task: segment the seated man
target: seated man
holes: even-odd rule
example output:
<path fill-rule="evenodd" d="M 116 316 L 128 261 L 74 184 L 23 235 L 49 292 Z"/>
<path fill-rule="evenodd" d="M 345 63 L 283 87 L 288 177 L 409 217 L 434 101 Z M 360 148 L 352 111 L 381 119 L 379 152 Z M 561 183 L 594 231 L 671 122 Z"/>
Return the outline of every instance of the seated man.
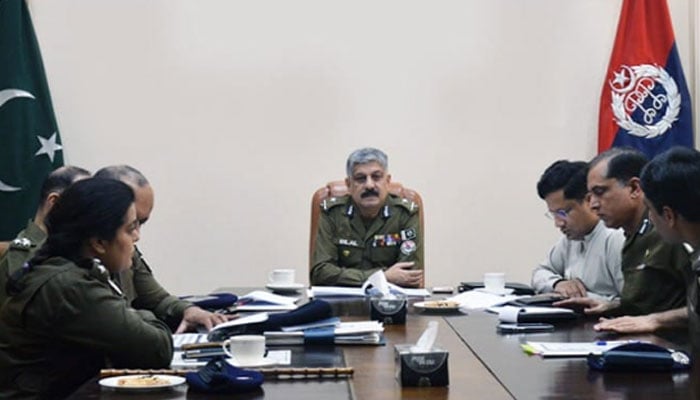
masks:
<path fill-rule="evenodd" d="M 354 151 L 349 157 L 346 166 L 348 195 L 329 199 L 323 203 L 310 275 L 311 285 L 359 286 L 376 270 L 384 270 L 387 280 L 400 286 L 415 287 L 421 283 L 423 275 L 423 261 L 419 256 L 422 252 L 419 230 L 419 216 L 416 204 L 388 193 L 391 176 L 388 172 L 388 160 L 386 154 L 377 149 L 365 148 Z"/>
<path fill-rule="evenodd" d="M 548 214 L 564 235 L 551 249 L 546 259 L 533 271 L 532 286 L 538 293 L 555 292 L 567 297 L 589 297 L 608 300 L 619 299 L 623 284 L 623 279 L 620 264 L 621 253 L 624 237 L 620 230 L 606 228 L 604 224 L 591 209 L 587 197 L 586 176 L 587 164 L 583 162 L 573 162 L 561 160 L 554 163 L 545 170 L 537 185 L 538 194 L 546 203 L 549 210 Z"/>
<path fill-rule="evenodd" d="M 665 312 L 653 314 L 644 319 L 638 318 L 634 327 L 641 330 L 653 331 L 663 327 L 683 326 L 689 321 L 691 343 L 695 354 L 700 354 L 700 292 L 700 154 L 697 150 L 683 147 L 675 147 L 654 158 L 644 169 L 641 174 L 641 185 L 646 197 L 645 201 L 649 209 L 649 216 L 663 239 L 672 243 L 688 243 L 695 249 L 691 256 L 692 263 L 689 290 L 686 309 L 681 308 Z"/>
<path fill-rule="evenodd" d="M 62 166 L 51 172 L 44 180 L 40 192 L 39 204 L 33 220 L 29 221 L 27 227 L 10 243 L 6 253 L 0 259 L 0 306 L 7 299 L 6 287 L 9 277 L 21 269 L 22 265 L 32 257 L 46 239 L 46 227 L 44 223 L 46 217 L 62 192 L 75 181 L 90 177 L 90 171 L 74 166 Z"/>
<path fill-rule="evenodd" d="M 209 330 L 218 323 L 224 322 L 228 319 L 223 315 L 209 312 L 169 294 L 157 281 L 139 249 L 135 246 L 131 268 L 121 272 L 113 277 L 123 291 L 127 299 L 134 308 L 151 310 L 157 317 L 170 325 L 178 333 L 193 329 L 200 325 Z M 135 194 L 136 213 L 140 226 L 144 225 L 149 218 L 154 205 L 154 192 L 149 182 L 141 172 L 128 165 L 104 167 L 95 173 L 95 178 L 113 179 L 121 181 L 131 187 Z"/>
<path fill-rule="evenodd" d="M 571 298 L 555 304 L 562 306 L 583 306 L 586 313 L 610 316 L 626 316 L 609 320 L 604 318 L 594 328 L 600 330 L 616 329 L 612 326 L 627 326 L 643 316 L 686 307 L 686 278 L 690 267 L 689 254 L 682 245 L 665 243 L 649 218 L 639 177 L 642 169 L 647 161 L 646 157 L 635 149 L 613 148 L 597 156 L 590 162 L 587 183 L 591 198 L 591 207 L 608 227 L 623 228 L 626 239 L 622 252 L 622 270 L 625 282 L 620 301 L 609 302 L 588 298 Z M 648 331 L 648 326 L 637 331 Z M 627 331 L 623 327 L 618 331 Z"/>

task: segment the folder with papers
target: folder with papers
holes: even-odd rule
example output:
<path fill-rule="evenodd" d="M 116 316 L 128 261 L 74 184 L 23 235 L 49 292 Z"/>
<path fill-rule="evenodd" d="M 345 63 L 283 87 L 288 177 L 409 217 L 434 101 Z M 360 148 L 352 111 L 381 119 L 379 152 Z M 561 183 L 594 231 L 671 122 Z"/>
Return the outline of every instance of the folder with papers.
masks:
<path fill-rule="evenodd" d="M 383 324 L 377 321 L 360 321 L 356 322 L 342 322 L 335 326 L 308 329 L 304 330 L 280 331 L 268 331 L 264 332 L 267 345 L 293 345 L 316 344 L 328 344 L 379 345 L 383 344 Z"/>

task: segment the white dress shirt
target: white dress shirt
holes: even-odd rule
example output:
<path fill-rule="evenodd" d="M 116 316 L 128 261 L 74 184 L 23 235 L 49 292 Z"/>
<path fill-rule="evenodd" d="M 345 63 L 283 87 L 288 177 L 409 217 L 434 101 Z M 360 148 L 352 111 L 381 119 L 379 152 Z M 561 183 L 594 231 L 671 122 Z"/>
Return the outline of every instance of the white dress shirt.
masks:
<path fill-rule="evenodd" d="M 622 230 L 606 228 L 603 221 L 599 221 L 592 231 L 581 240 L 570 240 L 564 236 L 552 247 L 546 259 L 533 271 L 532 280 L 532 286 L 539 293 L 554 291 L 553 286 L 559 280 L 580 279 L 588 290 L 588 296 L 593 298 L 611 300 L 620 297 L 624 282 L 621 270 L 621 253 L 625 239 Z"/>

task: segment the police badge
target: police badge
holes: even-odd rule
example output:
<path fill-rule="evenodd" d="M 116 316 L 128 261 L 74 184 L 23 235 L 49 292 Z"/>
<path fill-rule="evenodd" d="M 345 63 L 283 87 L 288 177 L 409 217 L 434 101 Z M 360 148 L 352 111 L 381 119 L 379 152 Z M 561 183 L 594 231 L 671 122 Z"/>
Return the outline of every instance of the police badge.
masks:
<path fill-rule="evenodd" d="M 681 97 L 676 83 L 664 68 L 656 65 L 643 64 L 634 66 L 621 65 L 619 71 L 613 72 L 614 78 L 608 83 L 612 91 L 611 107 L 617 124 L 634 136 L 650 139 L 664 134 L 678 118 L 681 102 Z M 642 120 L 635 122 L 632 115 Z M 665 110 L 663 116 L 658 115 Z"/>
<path fill-rule="evenodd" d="M 406 241 L 405 241 L 401 244 L 400 249 L 401 253 L 405 255 L 409 255 L 416 251 L 417 246 L 415 242 L 412 240 L 408 240 Z"/>

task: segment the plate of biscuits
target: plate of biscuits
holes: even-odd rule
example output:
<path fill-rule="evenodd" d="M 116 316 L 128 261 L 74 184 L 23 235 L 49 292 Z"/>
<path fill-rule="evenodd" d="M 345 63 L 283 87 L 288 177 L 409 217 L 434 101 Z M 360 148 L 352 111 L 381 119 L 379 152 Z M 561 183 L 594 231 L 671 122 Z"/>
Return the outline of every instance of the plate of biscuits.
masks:
<path fill-rule="evenodd" d="M 180 376 L 170 375 L 161 375 L 150 374 L 146 375 L 129 375 L 109 377 L 101 379 L 98 383 L 103 387 L 123 391 L 154 391 L 168 389 L 185 383 L 185 378 Z"/>

